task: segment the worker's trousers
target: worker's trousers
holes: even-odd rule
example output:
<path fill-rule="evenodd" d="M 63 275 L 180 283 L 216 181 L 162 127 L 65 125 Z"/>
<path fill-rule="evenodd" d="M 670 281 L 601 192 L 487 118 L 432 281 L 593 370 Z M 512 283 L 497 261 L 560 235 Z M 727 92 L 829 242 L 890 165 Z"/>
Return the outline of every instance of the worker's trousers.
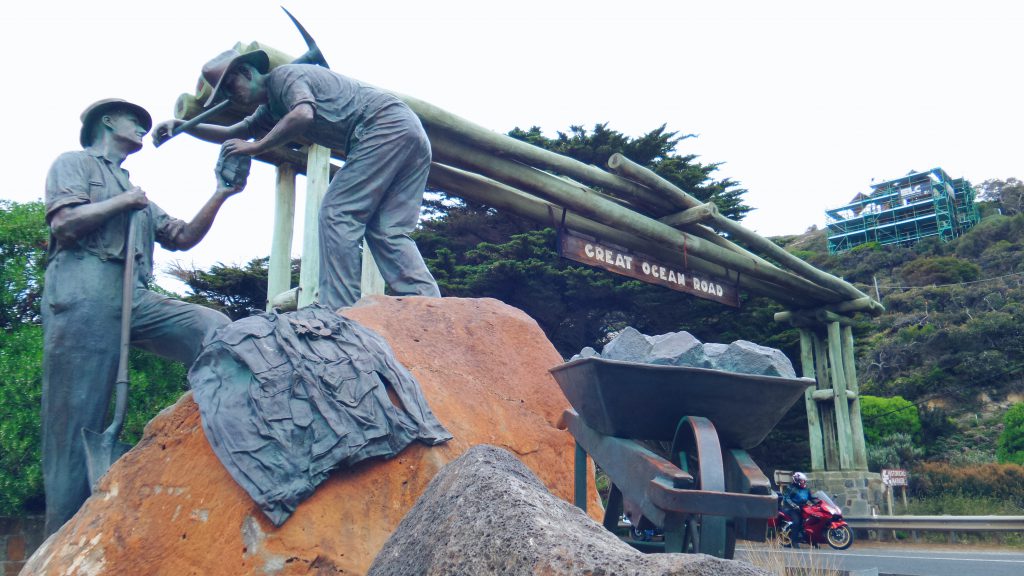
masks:
<path fill-rule="evenodd" d="M 122 294 L 123 262 L 102 259 L 80 250 L 65 250 L 57 254 L 47 267 L 42 308 L 44 343 L 42 396 L 42 444 L 43 476 L 46 500 L 46 534 L 53 533 L 76 512 L 90 494 L 82 428 L 102 433 L 106 427 L 105 418 L 116 377 L 119 352 Z M 217 328 L 230 322 L 227 316 L 217 311 L 160 295 L 140 285 L 134 290 L 131 335 L 132 345 L 190 365 L 199 353 L 206 336 Z"/>
<path fill-rule="evenodd" d="M 362 263 L 361 247 L 364 237 L 385 281 L 394 295 L 419 295 L 440 297 L 438 287 L 410 235 L 417 223 L 431 160 L 430 144 L 416 115 L 404 103 L 394 102 L 377 111 L 355 129 L 346 162 L 331 181 L 322 203 L 319 219 L 320 261 L 319 303 L 333 309 L 352 305 L 360 298 Z"/>

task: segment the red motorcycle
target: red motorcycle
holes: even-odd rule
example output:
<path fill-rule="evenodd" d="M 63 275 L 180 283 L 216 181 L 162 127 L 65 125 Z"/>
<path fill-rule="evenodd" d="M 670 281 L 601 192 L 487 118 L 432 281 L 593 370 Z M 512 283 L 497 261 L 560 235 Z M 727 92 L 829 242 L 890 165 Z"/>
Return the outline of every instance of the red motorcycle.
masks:
<path fill-rule="evenodd" d="M 841 509 L 823 491 L 817 491 L 802 508 L 803 522 L 803 536 L 799 543 L 808 543 L 815 547 L 826 541 L 833 549 L 846 550 L 852 545 L 854 538 L 852 530 L 843 518 Z M 768 529 L 778 543 L 784 546 L 793 545 L 791 532 L 792 520 L 781 508 L 774 519 L 768 521 Z"/>

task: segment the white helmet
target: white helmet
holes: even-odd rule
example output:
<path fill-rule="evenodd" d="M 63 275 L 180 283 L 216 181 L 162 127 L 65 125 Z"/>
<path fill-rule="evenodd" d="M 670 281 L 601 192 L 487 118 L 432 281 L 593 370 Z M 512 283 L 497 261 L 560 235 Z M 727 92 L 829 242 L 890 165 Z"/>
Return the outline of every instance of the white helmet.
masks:
<path fill-rule="evenodd" d="M 792 479 L 795 484 L 801 488 L 806 487 L 807 482 L 807 478 L 805 474 L 801 472 L 796 472 L 792 474 Z"/>

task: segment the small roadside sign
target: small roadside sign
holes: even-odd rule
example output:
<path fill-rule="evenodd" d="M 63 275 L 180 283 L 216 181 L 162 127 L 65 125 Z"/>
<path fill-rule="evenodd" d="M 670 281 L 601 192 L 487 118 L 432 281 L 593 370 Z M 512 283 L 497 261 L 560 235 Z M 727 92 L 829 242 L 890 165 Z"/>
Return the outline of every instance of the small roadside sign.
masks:
<path fill-rule="evenodd" d="M 883 483 L 888 486 L 907 486 L 908 482 L 908 474 L 906 469 L 881 469 L 881 475 Z"/>

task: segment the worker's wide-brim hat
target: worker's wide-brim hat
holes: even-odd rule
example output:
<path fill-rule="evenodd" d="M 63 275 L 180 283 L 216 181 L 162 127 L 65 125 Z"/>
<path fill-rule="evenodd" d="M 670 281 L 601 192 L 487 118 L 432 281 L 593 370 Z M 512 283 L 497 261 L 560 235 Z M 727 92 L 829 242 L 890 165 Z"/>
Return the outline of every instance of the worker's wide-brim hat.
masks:
<path fill-rule="evenodd" d="M 269 69 L 269 57 L 264 50 L 256 50 L 242 54 L 233 49 L 224 52 L 208 62 L 203 66 L 202 73 L 203 78 L 214 88 L 204 106 L 207 107 L 224 98 L 223 81 L 238 65 L 245 63 L 251 64 L 261 73 L 266 73 Z"/>
<path fill-rule="evenodd" d="M 105 114 L 118 109 L 133 111 L 148 133 L 152 126 L 152 118 L 146 109 L 136 104 L 117 98 L 107 98 L 95 102 L 88 106 L 81 114 L 81 121 L 80 142 L 84 149 L 90 145 L 90 131 L 94 122 Z"/>

